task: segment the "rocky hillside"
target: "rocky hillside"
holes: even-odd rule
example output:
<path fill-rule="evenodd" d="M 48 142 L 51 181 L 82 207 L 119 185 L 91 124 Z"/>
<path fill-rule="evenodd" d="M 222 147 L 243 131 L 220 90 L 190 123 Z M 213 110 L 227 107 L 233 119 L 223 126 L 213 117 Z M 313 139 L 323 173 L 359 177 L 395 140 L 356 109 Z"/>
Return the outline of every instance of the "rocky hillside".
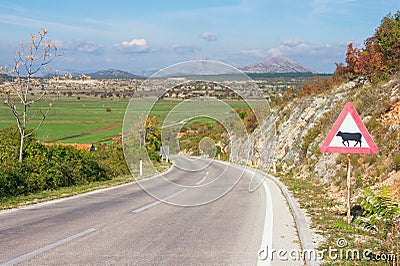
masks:
<path fill-rule="evenodd" d="M 272 57 L 274 58 L 269 58 L 250 65 L 238 67 L 241 71 L 248 73 L 302 73 L 313 72 L 309 68 L 305 67 L 291 59 L 286 57 Z"/>
<path fill-rule="evenodd" d="M 347 249 L 372 250 L 372 260 L 382 253 L 400 254 L 400 63 L 400 11 L 392 15 L 387 15 L 371 37 L 364 41 L 365 46 L 358 48 L 349 43 L 347 48 L 345 64 L 337 64 L 335 74 L 329 79 L 315 79 L 313 84 L 306 84 L 298 91 L 289 89 L 283 97 L 273 102 L 274 106 L 272 118 L 258 128 L 247 142 L 236 140 L 241 148 L 232 150 L 230 159 L 236 162 L 258 166 L 272 173 L 285 183 L 309 218 L 308 222 L 314 233 L 314 240 L 318 248 L 322 250 L 339 246 L 339 240 L 345 240 Z M 379 149 L 379 153 L 374 155 L 358 154 L 350 154 L 351 166 L 351 220 L 346 219 L 346 186 L 347 154 L 321 154 L 320 147 L 347 102 L 352 102 Z M 276 164 L 276 171 L 270 170 L 263 151 L 270 149 L 270 136 L 265 134 L 268 130 L 268 124 L 274 125 L 277 133 L 273 157 Z M 331 265 L 354 265 L 355 261 L 350 258 L 335 259 L 325 256 L 323 261 Z M 376 264 L 366 260 L 358 265 L 397 265 L 395 261 L 384 261 Z M 243 153 L 244 147 L 255 144 L 250 156 L 251 162 L 242 160 L 248 155 Z"/>
<path fill-rule="evenodd" d="M 344 155 L 334 154 L 323 154 L 318 150 L 346 102 L 352 101 L 380 150 L 379 155 L 352 155 L 354 191 L 354 202 L 366 187 L 376 188 L 384 184 L 391 186 L 393 190 L 393 197 L 399 197 L 400 178 L 399 167 L 395 161 L 395 157 L 400 155 L 400 77 L 398 76 L 383 84 L 373 85 L 363 79 L 358 79 L 337 87 L 327 93 L 319 95 L 296 99 L 272 111 L 276 129 L 276 147 L 274 155 L 278 171 L 282 174 L 294 171 L 297 178 L 312 179 L 326 186 L 330 194 L 335 198 L 344 202 L 346 161 Z M 238 150 L 232 151 L 231 160 L 242 163 L 246 163 L 264 168 L 268 166 L 267 159 L 270 154 L 262 154 L 258 151 L 270 150 L 271 138 L 268 128 L 272 121 L 267 121 L 253 133 L 249 141 L 255 143 L 255 148 L 251 156 L 252 160 L 248 163 L 238 158 L 247 158 L 247 155 L 241 154 L 242 147 L 250 144 L 238 142 Z"/>
<path fill-rule="evenodd" d="M 297 199 L 302 209 L 306 213 L 308 222 L 313 232 L 313 239 L 316 247 L 322 250 L 335 246 L 338 240 L 342 238 L 348 240 L 348 248 L 371 249 L 379 245 L 378 252 L 396 252 L 398 240 L 392 236 L 397 234 L 399 227 L 389 219 L 385 219 L 375 213 L 373 217 L 364 214 L 363 203 L 369 200 L 374 211 L 385 210 L 382 215 L 390 215 L 386 211 L 393 210 L 393 206 L 400 205 L 400 74 L 388 82 L 375 85 L 360 79 L 349 82 L 322 94 L 300 98 L 293 98 L 273 109 L 273 116 L 257 128 L 247 141 L 237 140 L 231 151 L 230 160 L 239 163 L 258 167 L 267 171 L 280 179 Z M 345 154 L 322 154 L 319 149 L 321 145 L 344 106 L 348 101 L 352 102 L 380 150 L 378 155 L 351 155 L 352 172 L 351 181 L 351 201 L 353 220 L 350 225 L 346 225 L 346 173 L 347 159 Z M 273 150 L 271 126 L 276 128 L 276 146 Z M 272 156 L 277 164 L 275 173 L 267 160 Z M 249 155 L 250 161 L 243 160 L 249 156 L 243 152 L 254 143 L 254 148 Z M 376 217 L 378 226 L 367 224 Z M 382 190 L 387 191 L 387 196 L 382 196 Z M 388 210 L 381 206 L 391 206 Z M 352 261 L 347 261 L 349 265 L 354 265 Z M 324 261 L 328 262 L 329 258 L 324 257 Z M 330 266 L 340 262 L 336 261 Z"/>
<path fill-rule="evenodd" d="M 278 141 L 275 157 L 280 164 L 283 172 L 287 172 L 291 167 L 299 166 L 298 178 L 312 178 L 326 185 L 334 198 L 343 198 L 345 186 L 344 181 L 346 164 L 343 155 L 335 154 L 320 154 L 319 148 L 346 102 L 352 101 L 368 129 L 380 149 L 380 155 L 352 155 L 355 194 L 359 196 L 366 187 L 377 187 L 383 184 L 393 186 L 400 181 L 400 177 L 392 159 L 400 153 L 400 132 L 398 106 L 400 102 L 400 80 L 396 78 L 387 83 L 376 86 L 366 83 L 353 81 L 336 88 L 326 95 L 310 97 L 295 101 L 284 107 L 277 121 Z"/>

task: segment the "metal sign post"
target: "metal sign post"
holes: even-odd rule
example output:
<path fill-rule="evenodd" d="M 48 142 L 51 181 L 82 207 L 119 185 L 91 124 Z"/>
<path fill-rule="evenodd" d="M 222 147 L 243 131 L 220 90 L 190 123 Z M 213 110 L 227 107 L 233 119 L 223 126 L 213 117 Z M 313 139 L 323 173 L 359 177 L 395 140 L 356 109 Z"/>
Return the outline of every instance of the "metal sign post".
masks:
<path fill-rule="evenodd" d="M 350 154 L 348 154 L 347 157 L 347 183 L 346 190 L 347 194 L 346 201 L 346 208 L 347 214 L 346 216 L 347 224 L 350 224 L 351 220 L 351 208 L 350 204 L 351 190 L 350 188 L 351 184 L 351 165 Z"/>

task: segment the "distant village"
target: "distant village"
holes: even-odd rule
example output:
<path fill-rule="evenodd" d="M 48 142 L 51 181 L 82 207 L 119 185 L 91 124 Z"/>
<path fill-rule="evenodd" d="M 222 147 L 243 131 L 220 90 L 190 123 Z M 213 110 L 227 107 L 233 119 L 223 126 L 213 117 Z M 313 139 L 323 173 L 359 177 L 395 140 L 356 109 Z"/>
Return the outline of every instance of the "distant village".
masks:
<path fill-rule="evenodd" d="M 191 81 L 185 78 L 154 79 L 148 80 L 141 78 L 124 78 L 102 79 L 93 79 L 88 76 L 84 76 L 78 79 L 60 77 L 49 79 L 37 79 L 34 85 L 30 90 L 31 96 L 42 92 L 45 86 L 48 93 L 68 97 L 78 97 L 89 96 L 103 98 L 130 98 L 135 95 L 135 97 L 143 97 L 154 96 L 162 98 L 179 98 L 184 99 L 196 97 L 210 97 L 220 99 L 234 99 L 238 98 L 238 91 L 242 97 L 261 97 L 265 98 L 278 97 L 284 93 L 287 89 L 299 89 L 305 82 L 309 82 L 310 77 L 282 78 L 259 79 L 251 82 L 247 81 L 224 80 L 219 82 Z M 10 78 L 1 77 L 0 82 L 0 92 L 5 93 L 10 90 L 11 83 Z M 157 94 L 162 91 L 162 95 Z M 145 86 L 141 86 L 146 82 Z"/>

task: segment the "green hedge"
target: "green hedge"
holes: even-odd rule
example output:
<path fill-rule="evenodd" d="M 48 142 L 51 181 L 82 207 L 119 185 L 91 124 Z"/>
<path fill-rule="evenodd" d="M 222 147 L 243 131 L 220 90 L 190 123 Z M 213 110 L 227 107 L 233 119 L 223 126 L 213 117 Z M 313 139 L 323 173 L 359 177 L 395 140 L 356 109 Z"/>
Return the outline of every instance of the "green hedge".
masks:
<path fill-rule="evenodd" d="M 24 148 L 24 159 L 22 163 L 17 162 L 20 138 L 17 128 L 8 128 L 0 131 L 0 197 L 23 195 L 36 192 L 70 186 L 86 184 L 91 182 L 109 179 L 128 172 L 123 157 L 122 148 L 113 146 L 109 147 L 102 147 L 99 151 L 93 152 L 78 150 L 74 147 L 57 145 L 51 146 L 45 146 L 41 144 L 33 137 L 26 140 Z"/>

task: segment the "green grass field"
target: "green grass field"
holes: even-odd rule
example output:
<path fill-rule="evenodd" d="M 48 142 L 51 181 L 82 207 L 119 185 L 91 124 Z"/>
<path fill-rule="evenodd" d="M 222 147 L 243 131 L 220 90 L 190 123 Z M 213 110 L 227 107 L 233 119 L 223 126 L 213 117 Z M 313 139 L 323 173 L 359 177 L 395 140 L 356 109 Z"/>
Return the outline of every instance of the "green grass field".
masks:
<path fill-rule="evenodd" d="M 76 97 L 62 97 L 54 103 L 49 115 L 42 126 L 37 133 L 39 141 L 69 143 L 88 143 L 107 142 L 112 137 L 122 133 L 122 125 L 125 112 L 130 99 L 121 99 L 117 98 L 109 99 L 103 99 L 91 96 L 85 97 L 81 96 L 79 101 Z M 178 116 L 186 117 L 190 114 L 203 113 L 211 114 L 217 118 L 222 117 L 222 110 L 226 110 L 226 108 L 221 108 L 215 103 L 201 105 L 201 109 L 193 110 L 187 107 L 178 111 Z M 175 99 L 173 100 L 159 100 L 152 110 L 151 116 L 155 116 L 162 122 L 173 107 L 182 102 Z M 5 104 L 0 104 L 0 129 L 17 125 L 10 109 Z M 232 100 L 227 102 L 232 108 L 241 108 L 246 107 L 246 103 L 238 101 Z M 47 102 L 39 102 L 34 107 L 49 106 Z M 31 124 L 33 125 L 38 123 L 38 119 L 32 119 Z M 111 113 L 106 111 L 107 108 L 111 109 Z M 138 109 L 141 109 L 140 103 Z"/>
<path fill-rule="evenodd" d="M 121 133 L 121 129 L 126 107 L 128 104 L 128 99 L 121 100 L 115 99 L 101 99 L 93 97 L 80 97 L 80 101 L 75 97 L 63 97 L 53 103 L 53 107 L 44 123 L 37 133 L 38 140 L 52 142 L 56 141 L 64 143 L 91 143 L 103 141 L 109 137 L 117 135 Z M 4 128 L 12 126 L 16 126 L 15 120 L 10 110 L 5 104 L 0 105 L 0 128 Z M 46 103 L 42 102 L 37 104 L 37 107 L 49 105 Z M 32 125 L 37 124 L 38 119 L 33 118 Z M 106 108 L 110 108 L 112 112 L 106 112 Z"/>

